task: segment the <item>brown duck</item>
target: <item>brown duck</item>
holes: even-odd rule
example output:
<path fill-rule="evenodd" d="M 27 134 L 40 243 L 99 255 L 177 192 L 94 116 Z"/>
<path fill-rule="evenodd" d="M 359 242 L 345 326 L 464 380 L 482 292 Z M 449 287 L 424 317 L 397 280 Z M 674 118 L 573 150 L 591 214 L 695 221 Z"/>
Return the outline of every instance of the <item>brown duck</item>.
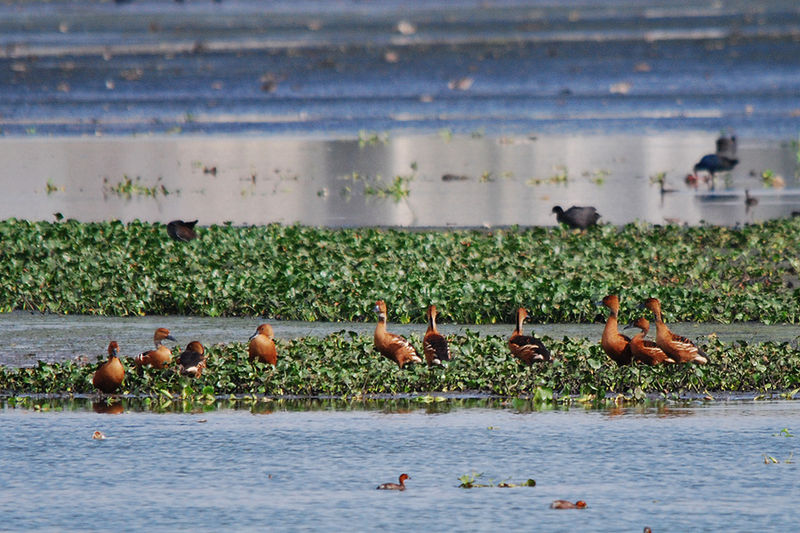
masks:
<path fill-rule="evenodd" d="M 123 366 L 118 356 L 118 352 L 119 348 L 117 342 L 111 341 L 108 347 L 108 360 L 100 365 L 94 374 L 92 382 L 95 387 L 104 393 L 109 394 L 115 392 L 121 385 L 124 379 L 125 371 Z"/>
<path fill-rule="evenodd" d="M 643 305 L 654 313 L 656 326 L 656 344 L 672 359 L 678 363 L 691 363 L 706 364 L 708 361 L 708 355 L 693 342 L 687 338 L 671 332 L 665 323 L 663 322 L 660 303 L 658 299 L 654 298 L 650 298 L 645 301 Z"/>
<path fill-rule="evenodd" d="M 250 338 L 248 350 L 250 361 L 258 360 L 275 366 L 277 362 L 277 352 L 274 340 L 274 333 L 272 327 L 268 324 L 261 324 Z"/>
<path fill-rule="evenodd" d="M 528 316 L 527 310 L 521 307 L 517 310 L 516 321 L 516 328 L 509 339 L 508 344 L 510 350 L 512 354 L 523 362 L 529 365 L 536 361 L 549 361 L 551 356 L 549 351 L 540 340 L 533 336 L 525 335 L 522 334 L 522 326 L 524 321 Z"/>
<path fill-rule="evenodd" d="M 386 332 L 387 308 L 385 303 L 382 299 L 376 302 L 373 310 L 378 314 L 378 322 L 374 334 L 374 347 L 381 355 L 394 362 L 402 369 L 405 364 L 410 363 L 421 363 L 422 360 L 417 353 L 416 349 L 402 336 L 392 333 Z"/>
<path fill-rule="evenodd" d="M 176 339 L 172 337 L 169 330 L 165 328 L 158 328 L 154 334 L 154 338 L 155 350 L 144 352 L 136 356 L 134 359 L 135 364 L 139 366 L 151 366 L 160 369 L 165 367 L 171 362 L 172 356 L 171 350 L 162 344 L 162 340 L 170 340 L 176 343 Z"/>
<path fill-rule="evenodd" d="M 631 363 L 632 359 L 629 343 L 631 339 L 623 334 L 619 333 L 618 326 L 619 299 L 617 295 L 612 294 L 605 297 L 598 305 L 603 305 L 610 309 L 611 312 L 608 318 L 601 339 L 601 345 L 606 354 L 619 365 L 627 365 Z"/>
<path fill-rule="evenodd" d="M 428 327 L 423 339 L 423 350 L 428 366 L 441 365 L 443 361 L 449 361 L 451 357 L 448 343 L 445 337 L 440 334 L 436 327 L 436 322 L 437 310 L 435 305 L 430 305 L 427 310 Z"/>
<path fill-rule="evenodd" d="M 648 365 L 655 365 L 665 363 L 674 363 L 675 361 L 669 357 L 666 353 L 653 342 L 644 338 L 649 330 L 649 323 L 645 318 L 641 317 L 625 328 L 636 327 L 642 330 L 630 340 L 630 349 L 633 360 L 641 362 Z"/>

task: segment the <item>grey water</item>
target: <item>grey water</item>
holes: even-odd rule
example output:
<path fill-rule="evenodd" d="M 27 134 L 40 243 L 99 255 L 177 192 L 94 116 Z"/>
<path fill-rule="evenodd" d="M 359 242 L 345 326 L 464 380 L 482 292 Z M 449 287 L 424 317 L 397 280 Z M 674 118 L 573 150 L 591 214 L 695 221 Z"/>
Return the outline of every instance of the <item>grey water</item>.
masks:
<path fill-rule="evenodd" d="M 256 317 L 231 317 L 221 318 L 182 316 L 109 317 L 42 314 L 18 311 L 10 313 L 0 313 L 0 365 L 16 367 L 36 365 L 38 361 L 61 362 L 80 357 L 88 357 L 91 362 L 98 356 L 105 358 L 107 345 L 112 340 L 119 342 L 121 354 L 132 356 L 151 348 L 154 329 L 166 326 L 182 347 L 196 339 L 208 346 L 236 342 L 246 343 L 262 320 Z M 800 336 L 800 325 L 769 325 L 745 322 L 728 324 L 706 323 L 671 323 L 669 327 L 685 336 L 700 341 L 714 335 L 724 342 L 784 342 L 797 343 Z M 341 331 L 349 331 L 368 336 L 374 332 L 375 323 L 355 322 L 324 322 L 270 321 L 279 342 L 301 337 L 327 335 Z M 534 331 L 536 335 L 559 339 L 566 337 L 582 337 L 599 340 L 604 326 L 602 323 L 588 324 L 540 324 L 526 325 L 526 331 Z M 439 330 L 446 335 L 456 335 L 471 331 L 486 335 L 509 336 L 514 328 L 512 324 L 469 325 L 444 323 L 439 325 Z M 419 341 L 426 331 L 424 324 L 391 324 L 392 331 Z"/>
<path fill-rule="evenodd" d="M 0 514 L 6 531 L 79 531 L 111 528 L 122 531 L 302 531 L 451 530 L 630 531 L 720 531 L 790 531 L 799 520 L 796 454 L 800 404 L 793 401 L 673 405 L 605 410 L 566 409 L 539 411 L 509 406 L 499 409 L 398 406 L 391 402 L 353 409 L 290 411 L 278 405 L 258 413 L 228 409 L 181 414 L 128 411 L 114 417 L 85 410 L 43 411 L 6 407 L 0 411 Z M 483 473 L 477 482 L 536 480 L 536 487 L 461 489 L 459 476 Z M 554 499 L 585 500 L 586 510 L 555 511 L 548 508 Z M 406 492 L 374 490 L 379 483 L 395 481 L 400 473 L 409 473 Z M 94 430 L 106 434 L 107 440 L 91 440 Z"/>

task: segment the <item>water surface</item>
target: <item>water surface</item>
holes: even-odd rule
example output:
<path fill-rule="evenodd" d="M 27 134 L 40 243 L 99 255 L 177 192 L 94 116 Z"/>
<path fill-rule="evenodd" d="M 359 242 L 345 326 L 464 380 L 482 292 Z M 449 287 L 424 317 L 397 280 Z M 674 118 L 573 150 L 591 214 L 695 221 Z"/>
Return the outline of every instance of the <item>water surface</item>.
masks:
<path fill-rule="evenodd" d="M 785 531 L 798 521 L 797 463 L 786 463 L 798 450 L 797 437 L 780 436 L 783 427 L 793 434 L 800 425 L 798 402 L 736 402 L 719 404 L 585 411 L 581 408 L 541 412 L 515 409 L 456 409 L 392 408 L 391 403 L 374 410 L 289 412 L 279 408 L 259 414 L 227 410 L 186 414 L 127 412 L 116 417 L 83 411 L 45 412 L 7 408 L 0 411 L 0 473 L 0 509 L 6 530 L 83 530 L 111 523 L 117 530 L 185 531 L 252 530 L 308 531 L 324 530 L 373 531 L 380 529 L 437 530 L 514 530 L 527 523 L 542 531 L 641 531 L 645 525 L 656 531 L 718 531 L 722 523 L 727 531 Z M 482 471 L 485 479 L 520 481 L 536 479 L 536 488 L 459 489 L 459 476 Z M 376 492 L 376 484 L 394 480 L 402 471 L 411 475 L 406 493 Z M 585 511 L 551 511 L 547 505 L 556 498 L 588 501 Z M 107 434 L 108 440 L 95 441 L 90 438 L 95 429 Z M 765 455 L 773 457 L 780 463 L 764 464 Z M 91 504 L 75 504 L 79 497 Z"/>

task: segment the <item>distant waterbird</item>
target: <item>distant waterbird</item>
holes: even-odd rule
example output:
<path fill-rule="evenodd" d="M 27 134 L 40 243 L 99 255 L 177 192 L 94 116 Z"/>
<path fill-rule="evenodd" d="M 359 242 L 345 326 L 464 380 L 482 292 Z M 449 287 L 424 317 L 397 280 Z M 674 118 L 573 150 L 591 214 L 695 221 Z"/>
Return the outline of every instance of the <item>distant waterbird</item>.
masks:
<path fill-rule="evenodd" d="M 399 483 L 385 483 L 380 485 L 375 488 L 378 490 L 395 490 L 402 491 L 406 490 L 405 481 L 410 478 L 405 472 L 399 476 Z"/>
<path fill-rule="evenodd" d="M 509 351 L 518 359 L 528 365 L 538 361 L 548 361 L 552 358 L 550 353 L 541 340 L 531 335 L 524 335 L 522 332 L 523 322 L 528 317 L 528 313 L 525 308 L 521 307 L 517 310 L 516 317 L 516 327 L 508 341 Z"/>
<path fill-rule="evenodd" d="M 559 206 L 554 206 L 551 213 L 555 213 L 559 223 L 565 224 L 571 228 L 584 230 L 591 226 L 595 225 L 601 216 L 594 207 L 588 206 L 573 206 L 565 211 Z"/>
<path fill-rule="evenodd" d="M 374 347 L 381 355 L 394 362 L 402 369 L 406 363 L 421 363 L 422 361 L 413 345 L 405 338 L 397 334 L 391 333 L 386 330 L 387 317 L 387 308 L 384 300 L 378 300 L 374 306 L 373 311 L 378 314 L 378 321 L 374 333 Z"/>
<path fill-rule="evenodd" d="M 118 352 L 119 348 L 117 342 L 113 341 L 108 345 L 108 360 L 100 365 L 94 374 L 92 382 L 95 387 L 104 393 L 109 394 L 115 392 L 121 385 L 124 379 L 125 373 L 124 367 L 121 362 L 118 356 Z"/>
<path fill-rule="evenodd" d="M 180 220 L 173 220 L 167 224 L 167 232 L 170 238 L 177 241 L 185 242 L 198 238 L 197 234 L 194 228 L 198 221 L 196 220 L 187 222 Z"/>

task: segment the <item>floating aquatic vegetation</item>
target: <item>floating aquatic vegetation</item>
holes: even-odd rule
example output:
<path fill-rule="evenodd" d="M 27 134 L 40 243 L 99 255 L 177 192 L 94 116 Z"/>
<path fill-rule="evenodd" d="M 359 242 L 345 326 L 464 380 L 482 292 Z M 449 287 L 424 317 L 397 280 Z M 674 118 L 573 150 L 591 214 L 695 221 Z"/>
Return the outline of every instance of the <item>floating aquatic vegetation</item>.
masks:
<path fill-rule="evenodd" d="M 0 222 L 0 312 L 21 309 L 44 312 L 111 315 L 174 314 L 214 316 L 261 315 L 272 319 L 373 321 L 371 306 L 380 298 L 391 304 L 392 319 L 424 323 L 426 306 L 436 302 L 443 321 L 471 324 L 511 322 L 518 306 L 526 306 L 533 322 L 599 322 L 605 319 L 593 303 L 608 293 L 621 293 L 620 315 L 625 321 L 641 311 L 636 307 L 650 295 L 662 299 L 666 321 L 759 321 L 765 323 L 800 323 L 797 301 L 800 262 L 785 253 L 800 247 L 800 218 L 763 222 L 739 228 L 629 225 L 621 228 L 603 224 L 580 236 L 562 227 L 490 230 L 420 231 L 369 228 L 325 229 L 297 226 L 236 227 L 216 224 L 204 229 L 202 246 L 179 246 L 167 239 L 164 224 L 130 223 L 29 222 L 13 219 Z"/>
<path fill-rule="evenodd" d="M 368 146 L 374 146 L 380 144 L 387 144 L 389 140 L 389 136 L 388 132 L 377 132 L 362 130 L 358 131 L 358 137 L 359 147 L 362 148 Z"/>
<path fill-rule="evenodd" d="M 534 479 L 530 478 L 522 482 L 517 483 L 506 480 L 495 483 L 493 479 L 483 480 L 484 473 L 471 472 L 473 473 L 461 475 L 458 479 L 460 482 L 459 488 L 472 489 L 470 488 L 495 487 L 502 488 L 525 487 L 536 487 L 536 482 Z"/>
<path fill-rule="evenodd" d="M 652 395 L 665 399 L 707 395 L 707 391 L 756 391 L 768 395 L 797 387 L 800 380 L 800 354 L 789 344 L 768 343 L 747 345 L 736 343 L 726 344 L 713 337 L 702 345 L 712 358 L 707 365 L 617 366 L 604 355 L 597 340 L 580 338 L 543 339 L 556 356 L 553 362 L 528 366 L 522 365 L 509 354 L 506 337 L 481 335 L 472 332 L 448 338 L 454 357 L 446 368 L 411 365 L 401 371 L 374 351 L 372 336 L 343 331 L 323 337 L 307 337 L 277 342 L 279 357 L 275 366 L 249 361 L 246 344 L 237 342 L 207 347 L 207 367 L 201 377 L 194 379 L 183 376 L 174 367 L 163 369 L 143 368 L 139 373 L 130 357 L 123 357 L 126 374 L 120 394 L 149 398 L 158 402 L 190 401 L 209 405 L 233 395 L 238 398 L 280 397 L 285 395 L 358 397 L 377 394 L 419 394 L 408 403 L 433 407 L 441 403 L 442 394 L 476 393 L 526 399 L 519 409 L 575 404 L 595 405 L 645 402 Z M 92 375 L 104 357 L 98 356 L 96 365 L 74 360 L 15 369 L 0 366 L 0 395 L 12 397 L 28 394 L 93 394 Z M 420 345 L 420 339 L 411 337 L 411 342 Z M 174 347 L 173 355 L 180 353 L 180 347 Z"/>

